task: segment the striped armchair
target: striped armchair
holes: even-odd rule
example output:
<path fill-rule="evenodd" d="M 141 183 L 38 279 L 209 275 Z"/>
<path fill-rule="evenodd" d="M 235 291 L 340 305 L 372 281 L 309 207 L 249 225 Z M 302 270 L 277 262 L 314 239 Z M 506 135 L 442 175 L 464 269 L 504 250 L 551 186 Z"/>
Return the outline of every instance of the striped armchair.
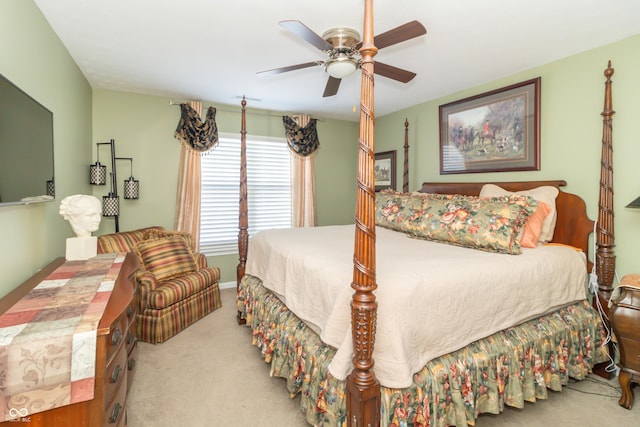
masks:
<path fill-rule="evenodd" d="M 98 236 L 98 253 L 119 252 L 132 252 L 137 254 L 141 268 L 136 272 L 137 292 L 137 308 L 136 327 L 138 340 L 151 343 L 161 343 L 221 306 L 219 286 L 220 271 L 218 267 L 208 267 L 204 254 L 194 252 L 190 234 L 166 230 L 162 227 L 149 227 L 141 229 Z"/>

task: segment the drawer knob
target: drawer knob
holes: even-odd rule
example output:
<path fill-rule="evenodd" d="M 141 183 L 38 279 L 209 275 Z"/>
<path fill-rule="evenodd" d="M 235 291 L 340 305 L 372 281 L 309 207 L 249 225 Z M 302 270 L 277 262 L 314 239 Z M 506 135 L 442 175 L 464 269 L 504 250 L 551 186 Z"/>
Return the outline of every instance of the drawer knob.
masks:
<path fill-rule="evenodd" d="M 130 371 L 134 369 L 135 369 L 136 361 L 136 359 L 129 359 L 128 362 L 128 370 Z"/>
<path fill-rule="evenodd" d="M 117 383 L 119 376 L 122 370 L 121 366 L 118 363 L 114 369 L 111 376 L 109 380 L 111 384 L 116 383 Z"/>
<path fill-rule="evenodd" d="M 112 411 L 111 415 L 109 419 L 109 424 L 115 424 L 119 417 L 122 407 L 118 401 L 114 407 Z"/>
<path fill-rule="evenodd" d="M 116 346 L 119 342 L 122 336 L 122 331 L 119 329 L 121 328 L 117 328 L 113 331 L 111 342 L 112 340 L 112 346 Z"/>

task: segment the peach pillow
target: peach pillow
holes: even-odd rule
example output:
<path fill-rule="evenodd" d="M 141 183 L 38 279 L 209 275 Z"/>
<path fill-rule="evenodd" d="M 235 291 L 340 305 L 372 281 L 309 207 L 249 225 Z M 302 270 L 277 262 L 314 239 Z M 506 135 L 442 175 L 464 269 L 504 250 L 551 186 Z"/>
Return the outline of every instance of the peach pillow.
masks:
<path fill-rule="evenodd" d="M 536 210 L 528 219 L 524 227 L 520 242 L 521 247 L 536 248 L 542 229 L 544 221 L 550 212 L 550 209 L 545 202 L 539 202 L 538 208 Z"/>

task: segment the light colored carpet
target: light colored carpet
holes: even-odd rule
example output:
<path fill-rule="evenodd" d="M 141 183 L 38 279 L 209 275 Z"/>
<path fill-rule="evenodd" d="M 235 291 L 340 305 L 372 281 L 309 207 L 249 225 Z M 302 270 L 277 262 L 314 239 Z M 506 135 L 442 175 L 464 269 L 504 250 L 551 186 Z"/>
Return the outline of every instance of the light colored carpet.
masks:
<path fill-rule="evenodd" d="M 155 345 L 140 342 L 137 370 L 127 403 L 128 427 L 238 427 L 251 426 L 274 427 L 306 427 L 305 419 L 300 411 L 298 398 L 291 399 L 283 379 L 270 377 L 268 366 L 259 355 L 258 349 L 251 345 L 251 335 L 248 327 L 236 325 L 235 289 L 221 290 L 223 306 L 164 343 Z M 629 411 L 617 405 L 620 393 L 617 379 L 607 381 L 593 375 L 583 381 L 571 383 L 560 392 L 550 392 L 549 399 L 526 405 L 522 410 L 507 407 L 501 415 L 482 414 L 476 423 L 476 427 L 603 426 L 629 427 L 640 426 L 640 396 L 635 397 L 635 406 Z"/>

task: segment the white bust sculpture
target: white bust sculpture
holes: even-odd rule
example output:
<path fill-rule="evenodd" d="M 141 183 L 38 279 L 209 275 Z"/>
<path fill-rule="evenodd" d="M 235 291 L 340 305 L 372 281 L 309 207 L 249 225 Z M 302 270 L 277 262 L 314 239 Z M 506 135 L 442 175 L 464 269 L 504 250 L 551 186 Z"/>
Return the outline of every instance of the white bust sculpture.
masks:
<path fill-rule="evenodd" d="M 70 224 L 77 237 L 90 237 L 92 232 L 98 230 L 101 219 L 101 202 L 97 197 L 89 195 L 74 195 L 64 198 L 61 202 L 59 212 Z"/>
<path fill-rule="evenodd" d="M 61 201 L 59 212 L 70 224 L 77 237 L 67 239 L 66 254 L 66 260 L 85 260 L 94 257 L 97 252 L 97 238 L 92 236 L 91 233 L 99 228 L 101 217 L 101 202 L 97 197 L 89 195 L 73 195 L 65 198 Z"/>

